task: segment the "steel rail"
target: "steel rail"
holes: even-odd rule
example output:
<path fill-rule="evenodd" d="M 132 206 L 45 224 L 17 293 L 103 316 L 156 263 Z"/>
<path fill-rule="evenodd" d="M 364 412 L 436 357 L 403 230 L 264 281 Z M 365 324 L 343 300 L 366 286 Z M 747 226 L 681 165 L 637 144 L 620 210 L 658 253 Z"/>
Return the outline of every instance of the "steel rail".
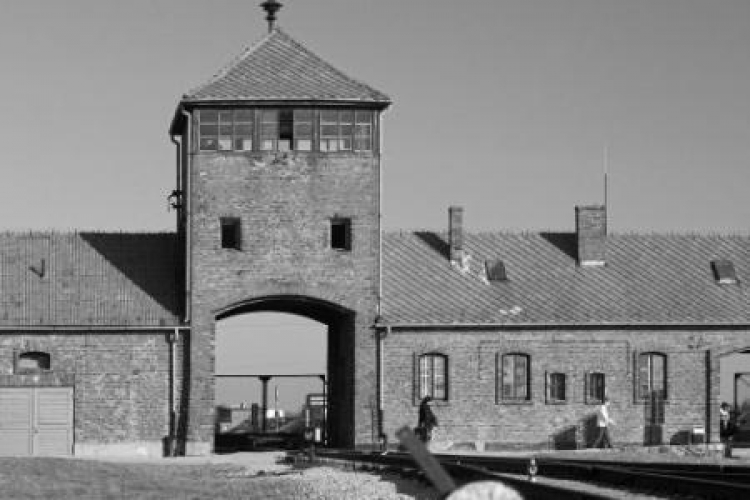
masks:
<path fill-rule="evenodd" d="M 727 466 L 712 464 L 651 464 L 607 461 L 552 459 L 537 456 L 538 478 L 567 479 L 621 489 L 629 489 L 647 491 L 657 491 L 667 494 L 687 494 L 709 499 L 727 499 L 750 498 L 750 485 L 746 481 L 750 468 L 741 466 Z M 458 482 L 485 480 L 499 480 L 517 488 L 532 488 L 540 498 L 549 498 L 543 490 L 553 488 L 560 498 L 603 498 L 577 490 L 545 485 L 540 481 L 534 482 L 517 477 L 527 475 L 530 457 L 494 457 L 470 455 L 456 455 L 440 454 L 435 456 L 438 462 L 453 475 Z M 402 453 L 390 453 L 386 454 L 327 450 L 321 450 L 321 455 L 346 461 L 375 464 L 384 467 L 399 469 L 417 469 L 417 465 L 410 455 Z M 516 474 L 515 478 L 506 474 Z"/>

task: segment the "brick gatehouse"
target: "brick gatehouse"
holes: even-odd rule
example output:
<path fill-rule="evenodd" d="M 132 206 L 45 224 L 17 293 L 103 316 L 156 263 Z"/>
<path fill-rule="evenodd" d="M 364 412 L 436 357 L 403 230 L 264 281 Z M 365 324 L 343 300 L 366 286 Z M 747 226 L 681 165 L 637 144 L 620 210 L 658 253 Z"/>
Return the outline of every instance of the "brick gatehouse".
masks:
<path fill-rule="evenodd" d="M 177 215 L 176 232 L 160 234 L 106 233 L 0 233 L 0 435 L 5 453 L 37 455 L 127 453 L 162 454 L 165 438 L 185 454 L 210 453 L 214 434 L 215 330 L 216 320 L 259 310 L 299 314 L 328 325 L 328 435 L 333 446 L 371 446 L 384 434 L 392 443 L 396 429 L 414 423 L 420 397 L 432 395 L 440 425 L 436 444 L 484 449 L 585 445 L 590 439 L 592 412 L 606 394 L 612 401 L 619 442 L 635 445 L 684 442 L 699 427 L 716 441 L 719 401 L 750 406 L 750 311 L 748 304 L 750 237 L 734 235 L 608 234 L 605 206 L 576 207 L 574 232 L 471 232 L 465 229 L 462 207 L 450 207 L 445 230 L 381 232 L 381 115 L 392 103 L 386 95 L 344 74 L 276 27 L 205 83 L 182 96 L 169 129 L 177 151 L 176 184 L 172 199 Z"/>

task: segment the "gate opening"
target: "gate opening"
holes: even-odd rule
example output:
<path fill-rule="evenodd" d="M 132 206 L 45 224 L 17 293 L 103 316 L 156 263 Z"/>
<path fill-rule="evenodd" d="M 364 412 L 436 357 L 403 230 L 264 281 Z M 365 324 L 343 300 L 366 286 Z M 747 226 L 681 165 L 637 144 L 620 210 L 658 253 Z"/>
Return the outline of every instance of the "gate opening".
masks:
<path fill-rule="evenodd" d="M 329 304 L 302 298 L 276 297 L 243 304 L 217 316 L 215 343 L 215 399 L 216 403 L 215 442 L 217 451 L 266 447 L 298 447 L 305 441 L 313 440 L 320 445 L 344 446 L 351 432 L 352 380 L 353 319 L 350 313 Z"/>

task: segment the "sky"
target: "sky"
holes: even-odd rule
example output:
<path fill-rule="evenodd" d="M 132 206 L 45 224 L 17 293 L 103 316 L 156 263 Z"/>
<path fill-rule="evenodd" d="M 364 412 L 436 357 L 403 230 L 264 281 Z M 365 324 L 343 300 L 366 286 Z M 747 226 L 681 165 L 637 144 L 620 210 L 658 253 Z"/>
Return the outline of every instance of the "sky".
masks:
<path fill-rule="evenodd" d="M 605 169 L 610 232 L 749 232 L 750 213 L 750 0 L 284 0 L 278 23 L 291 36 L 346 73 L 389 95 L 394 103 L 383 116 L 383 229 L 447 229 L 447 206 L 463 205 L 466 230 L 574 230 L 574 205 L 603 202 Z M 166 131 L 181 95 L 204 81 L 268 30 L 258 0 L 0 0 L 0 113 L 0 170 L 0 230 L 80 230 L 173 231 L 175 213 L 167 211 L 166 195 L 175 187 L 175 151 Z"/>

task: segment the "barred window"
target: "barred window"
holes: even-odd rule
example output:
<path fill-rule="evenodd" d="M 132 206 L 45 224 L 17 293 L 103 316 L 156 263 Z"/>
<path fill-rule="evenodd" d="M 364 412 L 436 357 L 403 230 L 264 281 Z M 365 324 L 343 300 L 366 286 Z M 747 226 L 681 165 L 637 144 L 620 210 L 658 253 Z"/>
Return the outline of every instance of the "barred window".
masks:
<path fill-rule="evenodd" d="M 430 353 L 419 356 L 418 361 L 418 382 L 419 386 L 418 397 L 420 400 L 428 395 L 435 400 L 448 400 L 447 380 L 448 356 L 436 353 Z"/>
<path fill-rule="evenodd" d="M 637 369 L 638 389 L 638 397 L 643 400 L 651 398 L 666 399 L 667 395 L 667 372 L 666 355 L 658 352 L 646 352 L 638 355 Z"/>
<path fill-rule="evenodd" d="M 515 353 L 502 355 L 500 363 L 501 367 L 498 371 L 499 378 L 498 385 L 501 389 L 500 394 L 500 400 L 512 400 L 521 401 L 530 400 L 530 357 L 525 354 L 517 354 Z"/>
<path fill-rule="evenodd" d="M 553 403 L 566 402 L 566 375 L 563 373 L 556 372 L 547 374 L 547 401 Z"/>

